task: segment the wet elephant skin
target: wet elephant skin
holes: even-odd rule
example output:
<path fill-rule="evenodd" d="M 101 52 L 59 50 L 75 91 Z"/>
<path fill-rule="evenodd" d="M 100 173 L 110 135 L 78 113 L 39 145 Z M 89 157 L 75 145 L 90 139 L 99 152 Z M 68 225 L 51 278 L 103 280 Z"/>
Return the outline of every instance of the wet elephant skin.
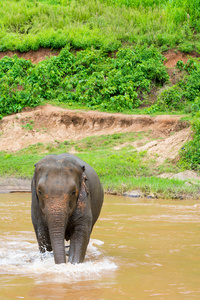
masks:
<path fill-rule="evenodd" d="M 84 261 L 86 251 L 92 229 L 99 216 L 103 202 L 104 195 L 102 186 L 96 173 L 92 167 L 74 155 L 65 153 L 57 155 L 49 155 L 40 160 L 35 166 L 35 170 L 31 185 L 32 195 L 31 216 L 39 247 L 39 249 L 42 253 L 46 251 L 53 251 L 54 255 L 55 264 L 66 263 L 66 260 L 64 240 L 70 240 L 69 257 L 69 262 L 73 264 L 80 263 Z"/>

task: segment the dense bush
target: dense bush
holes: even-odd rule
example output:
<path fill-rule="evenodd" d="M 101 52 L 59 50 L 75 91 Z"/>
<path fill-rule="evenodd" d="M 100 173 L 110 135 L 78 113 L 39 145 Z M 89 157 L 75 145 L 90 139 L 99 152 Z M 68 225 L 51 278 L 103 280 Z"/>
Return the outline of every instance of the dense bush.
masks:
<path fill-rule="evenodd" d="M 25 80 L 28 75 L 28 70 L 34 66 L 28 61 L 23 59 L 19 59 L 16 55 L 12 58 L 6 57 L 0 60 L 0 118 L 5 115 L 18 112 L 24 107 L 29 106 L 33 107 L 39 104 L 39 100 L 38 93 L 37 89 L 33 88 L 32 84 Z"/>
<path fill-rule="evenodd" d="M 176 85 L 168 87 L 161 91 L 157 98 L 157 103 L 146 109 L 147 112 L 152 113 L 158 111 L 172 111 L 185 110 L 187 113 L 199 111 L 198 110 L 200 103 L 199 98 L 200 100 L 200 59 L 195 59 L 191 58 L 185 65 L 181 60 L 176 64 L 178 69 L 186 71 L 186 73 L 183 79 L 179 81 Z"/>
<path fill-rule="evenodd" d="M 4 57 L 0 62 L 0 89 L 1 93 L 0 104 L 0 114 L 4 115 L 21 110 L 25 106 L 34 106 L 44 99 L 55 99 L 59 101 L 70 103 L 78 103 L 93 108 L 102 108 L 112 110 L 122 111 L 125 109 L 132 109 L 138 107 L 144 97 L 150 90 L 152 84 L 162 84 L 168 80 L 168 76 L 166 68 L 163 64 L 164 57 L 153 47 L 138 47 L 122 49 L 117 53 L 117 58 L 111 58 L 100 51 L 94 50 L 90 50 L 80 51 L 75 55 L 70 52 L 68 48 L 64 48 L 58 57 L 52 57 L 33 66 L 30 61 L 20 59 L 15 56 L 12 58 Z"/>
<path fill-rule="evenodd" d="M 183 148 L 181 149 L 180 154 L 181 158 L 179 162 L 179 165 L 186 169 L 193 169 L 199 171 L 200 171 L 200 112 L 197 112 L 195 116 L 195 117 L 191 123 L 192 123 L 193 133 L 193 139 L 185 144 Z"/>
<path fill-rule="evenodd" d="M 63 101 L 72 102 L 78 102 L 94 108 L 100 108 L 100 107 L 111 110 L 123 111 L 123 109 L 130 109 L 138 107 L 143 97 L 150 89 L 152 82 L 158 83 L 162 83 L 168 80 L 168 75 L 165 68 L 162 63 L 163 57 L 152 47 L 148 49 L 143 47 L 132 49 L 129 48 L 120 50 L 117 54 L 116 59 L 103 57 L 98 53 L 94 55 L 95 52 L 89 51 L 80 52 L 77 56 L 75 65 L 76 71 L 72 71 L 62 82 L 65 93 L 63 93 Z"/>
<path fill-rule="evenodd" d="M 177 85 L 173 85 L 175 86 L 169 87 L 161 92 L 158 97 L 157 104 L 160 110 L 179 110 L 183 109 L 183 103 L 182 98 L 183 96 L 181 88 Z"/>
<path fill-rule="evenodd" d="M 189 75 L 186 77 L 183 83 L 180 83 L 180 85 L 183 91 L 183 96 L 186 100 L 191 102 L 195 101 L 196 98 L 200 96 L 200 59 L 190 59 L 184 66 L 183 68 L 187 71 Z"/>

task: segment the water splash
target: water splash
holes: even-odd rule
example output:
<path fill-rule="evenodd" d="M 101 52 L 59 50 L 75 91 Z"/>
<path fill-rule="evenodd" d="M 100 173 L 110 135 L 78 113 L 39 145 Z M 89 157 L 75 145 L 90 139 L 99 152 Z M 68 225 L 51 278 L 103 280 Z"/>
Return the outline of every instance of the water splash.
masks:
<path fill-rule="evenodd" d="M 104 243 L 99 240 L 91 239 L 87 251 L 85 263 L 73 265 L 69 263 L 57 265 L 54 262 L 53 252 L 49 252 L 42 256 L 39 252 L 37 243 L 33 242 L 30 237 L 27 236 L 27 232 L 21 232 L 19 235 L 10 237 L 6 236 L 0 243 L 0 274 L 10 274 L 15 275 L 17 274 L 37 277 L 37 280 L 44 281 L 46 276 L 50 280 L 60 282 L 83 280 L 88 279 L 92 280 L 104 275 L 109 271 L 114 270 L 117 268 L 116 264 L 109 258 L 104 257 L 101 247 Z"/>

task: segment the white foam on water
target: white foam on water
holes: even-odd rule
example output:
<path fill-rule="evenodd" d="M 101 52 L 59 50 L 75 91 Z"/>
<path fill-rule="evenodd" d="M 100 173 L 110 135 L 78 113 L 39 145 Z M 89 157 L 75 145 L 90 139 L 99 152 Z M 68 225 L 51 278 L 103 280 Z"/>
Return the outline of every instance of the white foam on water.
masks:
<path fill-rule="evenodd" d="M 37 243 L 33 242 L 31 236 L 27 237 L 27 231 L 26 234 L 22 233 L 14 237 L 6 237 L 4 240 L 0 240 L 0 274 L 24 275 L 34 277 L 36 277 L 38 281 L 52 280 L 53 281 L 61 282 L 82 280 L 95 279 L 107 273 L 116 269 L 117 265 L 113 262 L 111 258 L 104 257 L 101 247 L 104 243 L 99 240 L 91 239 L 87 249 L 86 259 L 85 257 L 85 263 L 73 265 L 69 263 L 56 265 L 54 261 L 53 252 L 48 252 L 41 256 L 39 252 Z"/>

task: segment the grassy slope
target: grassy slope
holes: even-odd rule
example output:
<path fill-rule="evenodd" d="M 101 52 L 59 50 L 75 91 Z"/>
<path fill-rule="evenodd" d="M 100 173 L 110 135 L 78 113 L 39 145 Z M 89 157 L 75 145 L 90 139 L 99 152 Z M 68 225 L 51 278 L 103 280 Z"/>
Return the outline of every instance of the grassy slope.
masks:
<path fill-rule="evenodd" d="M 69 43 L 75 49 L 84 49 L 90 47 L 107 51 L 116 51 L 121 45 L 128 44 L 142 44 L 155 45 L 159 47 L 164 51 L 169 47 L 173 48 L 178 46 L 182 51 L 189 52 L 193 50 L 200 51 L 199 33 L 200 27 L 200 23 L 199 19 L 200 13 L 200 0 L 186 0 L 182 1 L 174 0 L 170 1 L 164 0 L 145 0 L 141 1 L 135 0 L 101 1 L 92 0 L 70 1 L 65 0 L 55 1 L 23 1 L 4 0 L 6 1 L 0 1 L 0 50 L 3 51 L 7 49 L 12 50 L 16 49 L 22 52 L 27 51 L 30 49 L 36 50 L 40 47 L 46 47 L 61 48 Z"/>
<path fill-rule="evenodd" d="M 56 142 L 53 144 L 38 144 L 12 154 L 0 152 L 0 162 L 1 160 L 0 176 L 10 176 L 31 178 L 34 170 L 34 164 L 43 157 L 48 154 L 56 154 L 66 152 L 73 148 L 78 156 L 90 164 L 97 172 L 104 186 L 105 190 L 112 192 L 123 193 L 135 189 L 141 189 L 146 196 L 152 193 L 164 198 L 177 198 L 185 195 L 189 195 L 193 197 L 197 197 L 199 190 L 199 186 L 193 183 L 190 187 L 182 181 L 176 180 L 162 179 L 155 176 L 163 172 L 176 172 L 180 171 L 179 167 L 174 165 L 170 162 L 166 162 L 160 166 L 156 166 L 155 161 L 155 157 L 149 157 L 145 151 L 137 153 L 132 146 L 125 147 L 115 151 L 114 146 L 118 146 L 126 142 L 140 140 L 145 137 L 148 133 L 126 133 L 124 134 L 116 134 L 105 136 L 89 137 L 79 141 L 67 141 L 63 143 Z M 149 139 L 150 137 L 148 132 Z"/>

